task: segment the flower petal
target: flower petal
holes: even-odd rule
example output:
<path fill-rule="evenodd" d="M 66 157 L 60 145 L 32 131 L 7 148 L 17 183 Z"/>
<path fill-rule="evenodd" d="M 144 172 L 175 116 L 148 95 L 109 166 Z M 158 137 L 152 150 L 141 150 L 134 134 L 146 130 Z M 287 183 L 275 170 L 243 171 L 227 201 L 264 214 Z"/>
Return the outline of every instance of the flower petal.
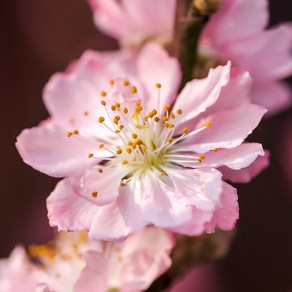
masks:
<path fill-rule="evenodd" d="M 97 240 L 107 240 L 111 241 L 121 239 L 127 237 L 128 235 L 141 229 L 147 225 L 147 223 L 143 217 L 140 207 L 136 201 L 135 194 L 128 185 L 126 186 L 122 186 L 119 191 L 119 195 L 114 202 L 109 205 L 104 206 L 100 208 L 98 212 L 95 216 L 91 227 L 89 231 L 89 238 Z"/>
<path fill-rule="evenodd" d="M 252 89 L 251 95 L 254 102 L 258 104 L 263 106 L 269 110 L 268 115 L 272 115 L 278 112 L 291 106 L 292 102 L 292 97 L 291 90 L 288 85 L 284 84 L 285 83 L 278 81 L 272 82 L 268 82 L 260 83 L 255 83 Z"/>
<path fill-rule="evenodd" d="M 211 122 L 212 126 L 186 139 L 180 143 L 180 147 L 186 151 L 194 151 L 199 153 L 203 153 L 216 148 L 233 148 L 241 144 L 244 140 L 259 123 L 266 110 L 259 106 L 252 104 L 246 104 L 236 109 L 227 111 L 220 111 L 210 116 L 209 121 Z"/>
<path fill-rule="evenodd" d="M 220 171 L 224 174 L 223 175 L 224 180 L 228 180 L 234 183 L 247 183 L 253 178 L 263 171 L 269 164 L 269 159 L 270 155 L 268 151 L 266 150 L 264 156 L 259 156 L 248 166 L 244 168 L 237 170 L 232 169 L 228 167 L 222 166 L 224 167 L 220 167 Z"/>
<path fill-rule="evenodd" d="M 223 191 L 221 195 L 221 203 L 218 207 L 214 213 L 211 221 L 207 225 L 206 223 L 206 228 L 207 232 L 214 232 L 217 225 L 221 229 L 227 231 L 233 229 L 237 220 L 239 216 L 239 211 L 237 199 L 237 190 L 225 182 L 223 186 Z"/>
<path fill-rule="evenodd" d="M 195 80 L 188 82 L 179 95 L 174 105 L 173 111 L 176 111 L 181 108 L 183 113 L 180 119 L 181 124 L 196 117 L 203 112 L 217 101 L 221 92 L 222 88 L 228 84 L 230 76 L 231 63 L 229 61 L 228 64 L 224 66 L 219 66 L 214 69 L 210 69 L 208 76 L 206 78 L 202 79 Z"/>
<path fill-rule="evenodd" d="M 34 168 L 51 176 L 60 177 L 71 175 L 77 175 L 83 172 L 88 167 L 97 161 L 88 158 L 88 153 L 93 152 L 95 147 L 88 143 L 73 138 L 68 138 L 64 130 L 48 121 L 37 127 L 24 130 L 17 138 L 16 147 L 24 161 L 25 162 Z"/>
<path fill-rule="evenodd" d="M 47 199 L 47 205 L 49 222 L 51 227 L 57 226 L 59 231 L 60 230 L 78 231 L 84 229 L 89 230 L 93 219 L 95 215 L 99 210 L 100 207 L 94 204 L 82 197 L 77 194 L 74 189 L 72 182 L 70 182 L 68 178 L 58 183 L 54 191 L 50 195 Z"/>
<path fill-rule="evenodd" d="M 90 250 L 85 253 L 84 258 L 85 262 L 85 266 L 82 270 L 79 277 L 74 286 L 74 292 L 82 292 L 86 291 L 89 292 L 93 292 L 97 291 L 97 287 L 99 292 L 104 292 L 108 291 L 108 265 L 108 261 L 103 253 L 100 253 L 92 250 L 91 252 Z"/>
<path fill-rule="evenodd" d="M 181 79 L 181 70 L 178 61 L 174 58 L 169 56 L 164 49 L 163 49 L 158 45 L 154 43 L 148 43 L 142 50 L 138 58 L 137 63 L 137 73 L 145 87 L 148 99 L 144 101 L 147 103 L 147 110 L 151 110 L 155 108 L 158 110 L 158 105 L 159 103 L 160 112 L 162 111 L 165 105 L 170 104 L 174 101 Z M 156 87 L 157 83 L 161 84 L 161 90 Z"/>
<path fill-rule="evenodd" d="M 144 190 L 142 206 L 144 215 L 147 220 L 155 225 L 165 228 L 172 228 L 176 226 L 180 225 L 191 220 L 192 212 L 192 208 L 184 202 L 183 198 L 179 198 L 174 187 L 170 186 L 158 179 L 155 175 L 151 173 L 146 174 L 143 180 Z"/>

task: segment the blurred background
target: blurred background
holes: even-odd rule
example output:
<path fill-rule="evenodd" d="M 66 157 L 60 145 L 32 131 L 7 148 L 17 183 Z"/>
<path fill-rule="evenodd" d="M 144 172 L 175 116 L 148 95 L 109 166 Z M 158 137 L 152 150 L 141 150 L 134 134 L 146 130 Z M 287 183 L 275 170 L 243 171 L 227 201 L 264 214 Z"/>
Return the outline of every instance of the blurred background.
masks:
<path fill-rule="evenodd" d="M 93 24 L 91 12 L 85 0 L 11 0 L 0 2 L 0 28 L 1 36 L 0 55 L 1 133 L 1 188 L 0 220 L 1 224 L 0 257 L 7 257 L 17 242 L 26 245 L 33 243 L 43 243 L 52 237 L 52 231 L 48 224 L 46 214 L 45 199 L 53 189 L 57 181 L 38 172 L 23 163 L 14 146 L 16 137 L 24 128 L 33 127 L 48 116 L 42 101 L 42 88 L 54 72 L 63 70 L 70 61 L 79 57 L 85 49 L 105 50 L 118 48 L 116 43 L 96 30 Z M 252 136 L 252 140 L 260 142 L 272 153 L 270 167 L 248 185 L 238 185 L 240 212 L 237 233 L 228 256 L 218 262 L 212 266 L 212 273 L 221 284 L 211 288 L 197 291 L 266 292 L 287 292 L 292 286 L 292 109 L 264 121 Z M 286 21 L 292 21 L 292 0 L 270 0 L 271 25 Z"/>

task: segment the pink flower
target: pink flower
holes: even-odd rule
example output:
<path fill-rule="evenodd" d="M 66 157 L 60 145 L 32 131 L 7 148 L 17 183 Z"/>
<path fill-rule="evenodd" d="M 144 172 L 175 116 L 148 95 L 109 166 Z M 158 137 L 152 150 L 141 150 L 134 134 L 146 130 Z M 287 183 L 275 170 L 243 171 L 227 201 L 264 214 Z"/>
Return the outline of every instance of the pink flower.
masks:
<path fill-rule="evenodd" d="M 217 168 L 224 166 L 236 171 L 251 165 L 257 157 L 264 154 L 261 144 L 242 142 L 259 123 L 266 109 L 251 103 L 248 96 L 251 83 L 249 74 L 238 69 L 232 69 L 230 64 L 211 69 L 207 78 L 189 82 L 177 97 L 181 73 L 177 60 L 168 56 L 164 50 L 155 44 L 147 44 L 130 68 L 125 64 L 124 75 L 116 62 L 107 66 L 101 54 L 88 53 L 72 66 L 68 73 L 55 75 L 46 86 L 44 95 L 45 103 L 51 115 L 50 119 L 35 128 L 23 131 L 18 138 L 17 147 L 25 162 L 50 175 L 67 178 L 60 182 L 47 200 L 48 214 L 51 226 L 57 226 L 62 230 L 74 230 L 87 229 L 91 238 L 109 240 L 122 238 L 151 224 L 176 232 L 193 235 L 214 231 L 216 225 L 224 230 L 232 229 L 238 217 L 237 191 L 222 180 L 222 174 Z M 101 80 L 111 75 L 115 80 L 109 89 L 98 94 Z M 112 66 L 119 69 L 111 71 Z"/>
<path fill-rule="evenodd" d="M 268 0 L 225 0 L 222 4 L 221 8 L 213 15 L 205 27 L 200 40 L 200 48 L 199 52 L 202 57 L 210 57 L 215 58 L 219 61 L 231 60 L 235 66 L 239 66 L 249 71 L 254 81 L 251 93 L 252 99 L 255 103 L 265 106 L 272 112 L 278 111 L 286 107 L 291 104 L 291 93 L 288 87 L 279 80 L 288 76 L 292 73 L 292 57 L 291 53 L 292 45 L 292 33 L 291 28 L 287 25 L 283 25 L 267 30 L 265 29 L 268 23 Z"/>
<path fill-rule="evenodd" d="M 37 283 L 38 285 L 37 278 L 40 275 L 37 269 L 30 261 L 23 247 L 17 245 L 10 255 L 8 259 L 0 259 L 0 291 L 7 292 L 13 292 L 17 291 L 26 292 L 36 291 Z"/>
<path fill-rule="evenodd" d="M 168 269 L 171 265 L 170 252 L 174 245 L 174 236 L 161 229 L 150 227 L 128 237 L 125 241 L 119 243 L 95 241 L 88 240 L 86 232 L 72 233 L 61 232 L 58 236 L 56 241 L 51 242 L 47 245 L 33 246 L 29 248 L 30 255 L 38 265 L 33 264 L 28 258 L 23 249 L 16 248 L 8 260 L 1 266 L 0 277 L 0 291 L 6 292 L 25 291 L 29 292 L 33 291 L 44 292 L 54 291 L 63 292 L 97 292 L 105 292 L 114 289 L 123 292 L 137 292 L 147 289 L 153 281 Z"/>
<path fill-rule="evenodd" d="M 115 0 L 89 0 L 94 13 L 94 20 L 98 28 L 102 31 L 119 40 L 123 44 L 136 44 L 153 37 L 167 38 L 171 37 L 174 23 L 176 0 L 123 0 L 119 1 Z"/>

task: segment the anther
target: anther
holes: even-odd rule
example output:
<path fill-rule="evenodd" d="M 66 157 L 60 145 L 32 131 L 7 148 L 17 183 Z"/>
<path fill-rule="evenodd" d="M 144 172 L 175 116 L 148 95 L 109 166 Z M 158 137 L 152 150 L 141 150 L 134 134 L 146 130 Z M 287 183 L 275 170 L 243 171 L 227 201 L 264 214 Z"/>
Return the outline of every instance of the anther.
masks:
<path fill-rule="evenodd" d="M 129 81 L 128 80 L 124 80 L 123 83 L 124 86 L 128 86 L 129 85 Z"/>
<path fill-rule="evenodd" d="M 170 105 L 167 105 L 164 107 L 165 111 L 169 111 L 170 107 Z"/>
<path fill-rule="evenodd" d="M 102 168 L 98 168 L 98 172 L 101 173 L 103 173 L 103 169 Z"/>
<path fill-rule="evenodd" d="M 104 144 L 99 144 L 99 149 L 100 149 L 104 147 Z"/>
<path fill-rule="evenodd" d="M 171 112 L 170 117 L 173 119 L 175 119 L 175 115 L 172 113 Z"/>
<path fill-rule="evenodd" d="M 182 113 L 182 109 L 179 109 L 176 111 L 178 115 L 181 115 Z"/>
<path fill-rule="evenodd" d="M 170 137 L 166 139 L 168 140 L 168 142 L 170 143 L 174 140 L 172 139 L 174 138 Z"/>
<path fill-rule="evenodd" d="M 155 119 L 154 119 L 157 124 L 160 120 L 160 118 L 159 117 L 155 117 Z"/>
<path fill-rule="evenodd" d="M 106 105 L 106 101 L 104 100 L 102 100 L 101 103 L 104 107 Z"/>
<path fill-rule="evenodd" d="M 163 122 L 164 122 L 168 121 L 168 117 L 164 116 L 162 118 Z"/>
<path fill-rule="evenodd" d="M 137 92 L 137 87 L 136 86 L 132 86 L 131 89 L 132 94 L 138 93 Z"/>
<path fill-rule="evenodd" d="M 161 88 L 161 84 L 160 83 L 156 83 L 155 87 L 156 85 L 156 88 Z"/>
<path fill-rule="evenodd" d="M 128 160 L 124 159 L 122 162 L 123 166 L 124 165 L 128 164 Z"/>
<path fill-rule="evenodd" d="M 118 110 L 120 107 L 120 103 L 115 103 L 114 107 L 115 106 Z"/>
<path fill-rule="evenodd" d="M 124 127 L 124 125 L 120 125 L 119 128 L 121 131 Z"/>
<path fill-rule="evenodd" d="M 67 131 L 67 136 L 68 138 L 72 136 L 73 134 L 73 132 L 69 131 L 68 133 Z"/>
<path fill-rule="evenodd" d="M 128 109 L 125 107 L 123 110 L 123 111 L 126 115 L 128 113 Z"/>
<path fill-rule="evenodd" d="M 139 136 L 137 134 L 133 133 L 132 136 L 133 139 L 135 139 Z"/>
<path fill-rule="evenodd" d="M 160 176 L 165 176 L 166 174 L 163 170 L 160 174 Z"/>
<path fill-rule="evenodd" d="M 183 134 L 187 134 L 188 133 L 188 129 L 189 128 L 185 127 L 183 129 Z"/>
<path fill-rule="evenodd" d="M 200 155 L 197 159 L 197 161 L 202 162 L 205 158 L 205 156 L 204 155 Z"/>
<path fill-rule="evenodd" d="M 108 94 L 104 91 L 102 91 L 101 94 L 102 97 L 104 97 Z"/>
<path fill-rule="evenodd" d="M 99 192 L 95 191 L 93 192 L 92 193 L 92 197 L 96 198 L 98 194 L 98 193 Z"/>
<path fill-rule="evenodd" d="M 94 156 L 93 153 L 89 153 L 88 156 L 88 158 L 92 158 Z"/>
<path fill-rule="evenodd" d="M 111 107 L 112 112 L 113 111 L 117 110 L 116 109 L 116 108 L 113 104 Z"/>
<path fill-rule="evenodd" d="M 126 150 L 129 154 L 133 151 L 132 150 L 130 147 L 127 147 Z"/>
<path fill-rule="evenodd" d="M 110 84 L 113 85 L 115 84 L 115 81 L 114 80 L 110 80 Z"/>
<path fill-rule="evenodd" d="M 121 150 L 120 148 L 116 150 L 116 154 L 120 155 L 122 152 L 122 148 Z"/>
<path fill-rule="evenodd" d="M 79 132 L 78 130 L 74 130 L 73 132 L 76 136 L 77 134 L 78 136 Z"/>
<path fill-rule="evenodd" d="M 213 150 L 214 152 L 218 152 L 219 149 L 218 148 L 214 148 Z"/>
<path fill-rule="evenodd" d="M 87 112 L 86 110 L 83 114 L 85 115 L 83 116 L 88 116 L 89 114 L 88 110 Z"/>
<path fill-rule="evenodd" d="M 105 118 L 101 116 L 101 117 L 98 118 L 98 122 L 101 123 L 103 123 L 105 120 Z"/>
<path fill-rule="evenodd" d="M 212 126 L 212 125 L 211 121 L 209 121 L 205 123 L 205 127 L 208 128 Z"/>

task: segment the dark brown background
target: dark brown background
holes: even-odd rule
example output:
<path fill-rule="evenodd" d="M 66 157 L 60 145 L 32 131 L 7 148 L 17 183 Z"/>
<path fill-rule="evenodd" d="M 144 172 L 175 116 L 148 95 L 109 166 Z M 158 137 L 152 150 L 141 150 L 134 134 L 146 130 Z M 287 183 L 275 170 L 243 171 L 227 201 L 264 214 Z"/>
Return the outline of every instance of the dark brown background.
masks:
<path fill-rule="evenodd" d="M 115 42 L 98 33 L 92 24 L 91 13 L 85 0 L 11 0 L 1 1 L 0 20 L 1 44 L 0 50 L 1 129 L 1 203 L 0 210 L 1 234 L 0 247 L 1 257 L 6 257 L 16 243 L 28 244 L 45 242 L 51 237 L 52 231 L 48 226 L 46 215 L 45 200 L 57 181 L 39 173 L 23 163 L 14 146 L 15 139 L 22 129 L 36 125 L 47 116 L 41 97 L 43 85 L 54 72 L 63 70 L 70 61 L 79 57 L 84 50 L 88 48 L 103 50 L 116 47 Z M 239 186 L 240 217 L 237 236 L 227 257 L 218 263 L 221 278 L 225 284 L 224 291 L 239 292 L 253 291 L 258 292 L 285 292 L 292 287 L 292 182 L 288 180 L 284 173 L 281 162 L 285 159 L 283 149 L 288 124 L 292 124 L 291 110 L 263 122 L 258 130 L 253 135 L 254 140 L 262 142 L 272 153 L 271 167 L 249 184 Z M 291 20 L 292 4 L 290 0 L 271 0 L 271 24 Z"/>

